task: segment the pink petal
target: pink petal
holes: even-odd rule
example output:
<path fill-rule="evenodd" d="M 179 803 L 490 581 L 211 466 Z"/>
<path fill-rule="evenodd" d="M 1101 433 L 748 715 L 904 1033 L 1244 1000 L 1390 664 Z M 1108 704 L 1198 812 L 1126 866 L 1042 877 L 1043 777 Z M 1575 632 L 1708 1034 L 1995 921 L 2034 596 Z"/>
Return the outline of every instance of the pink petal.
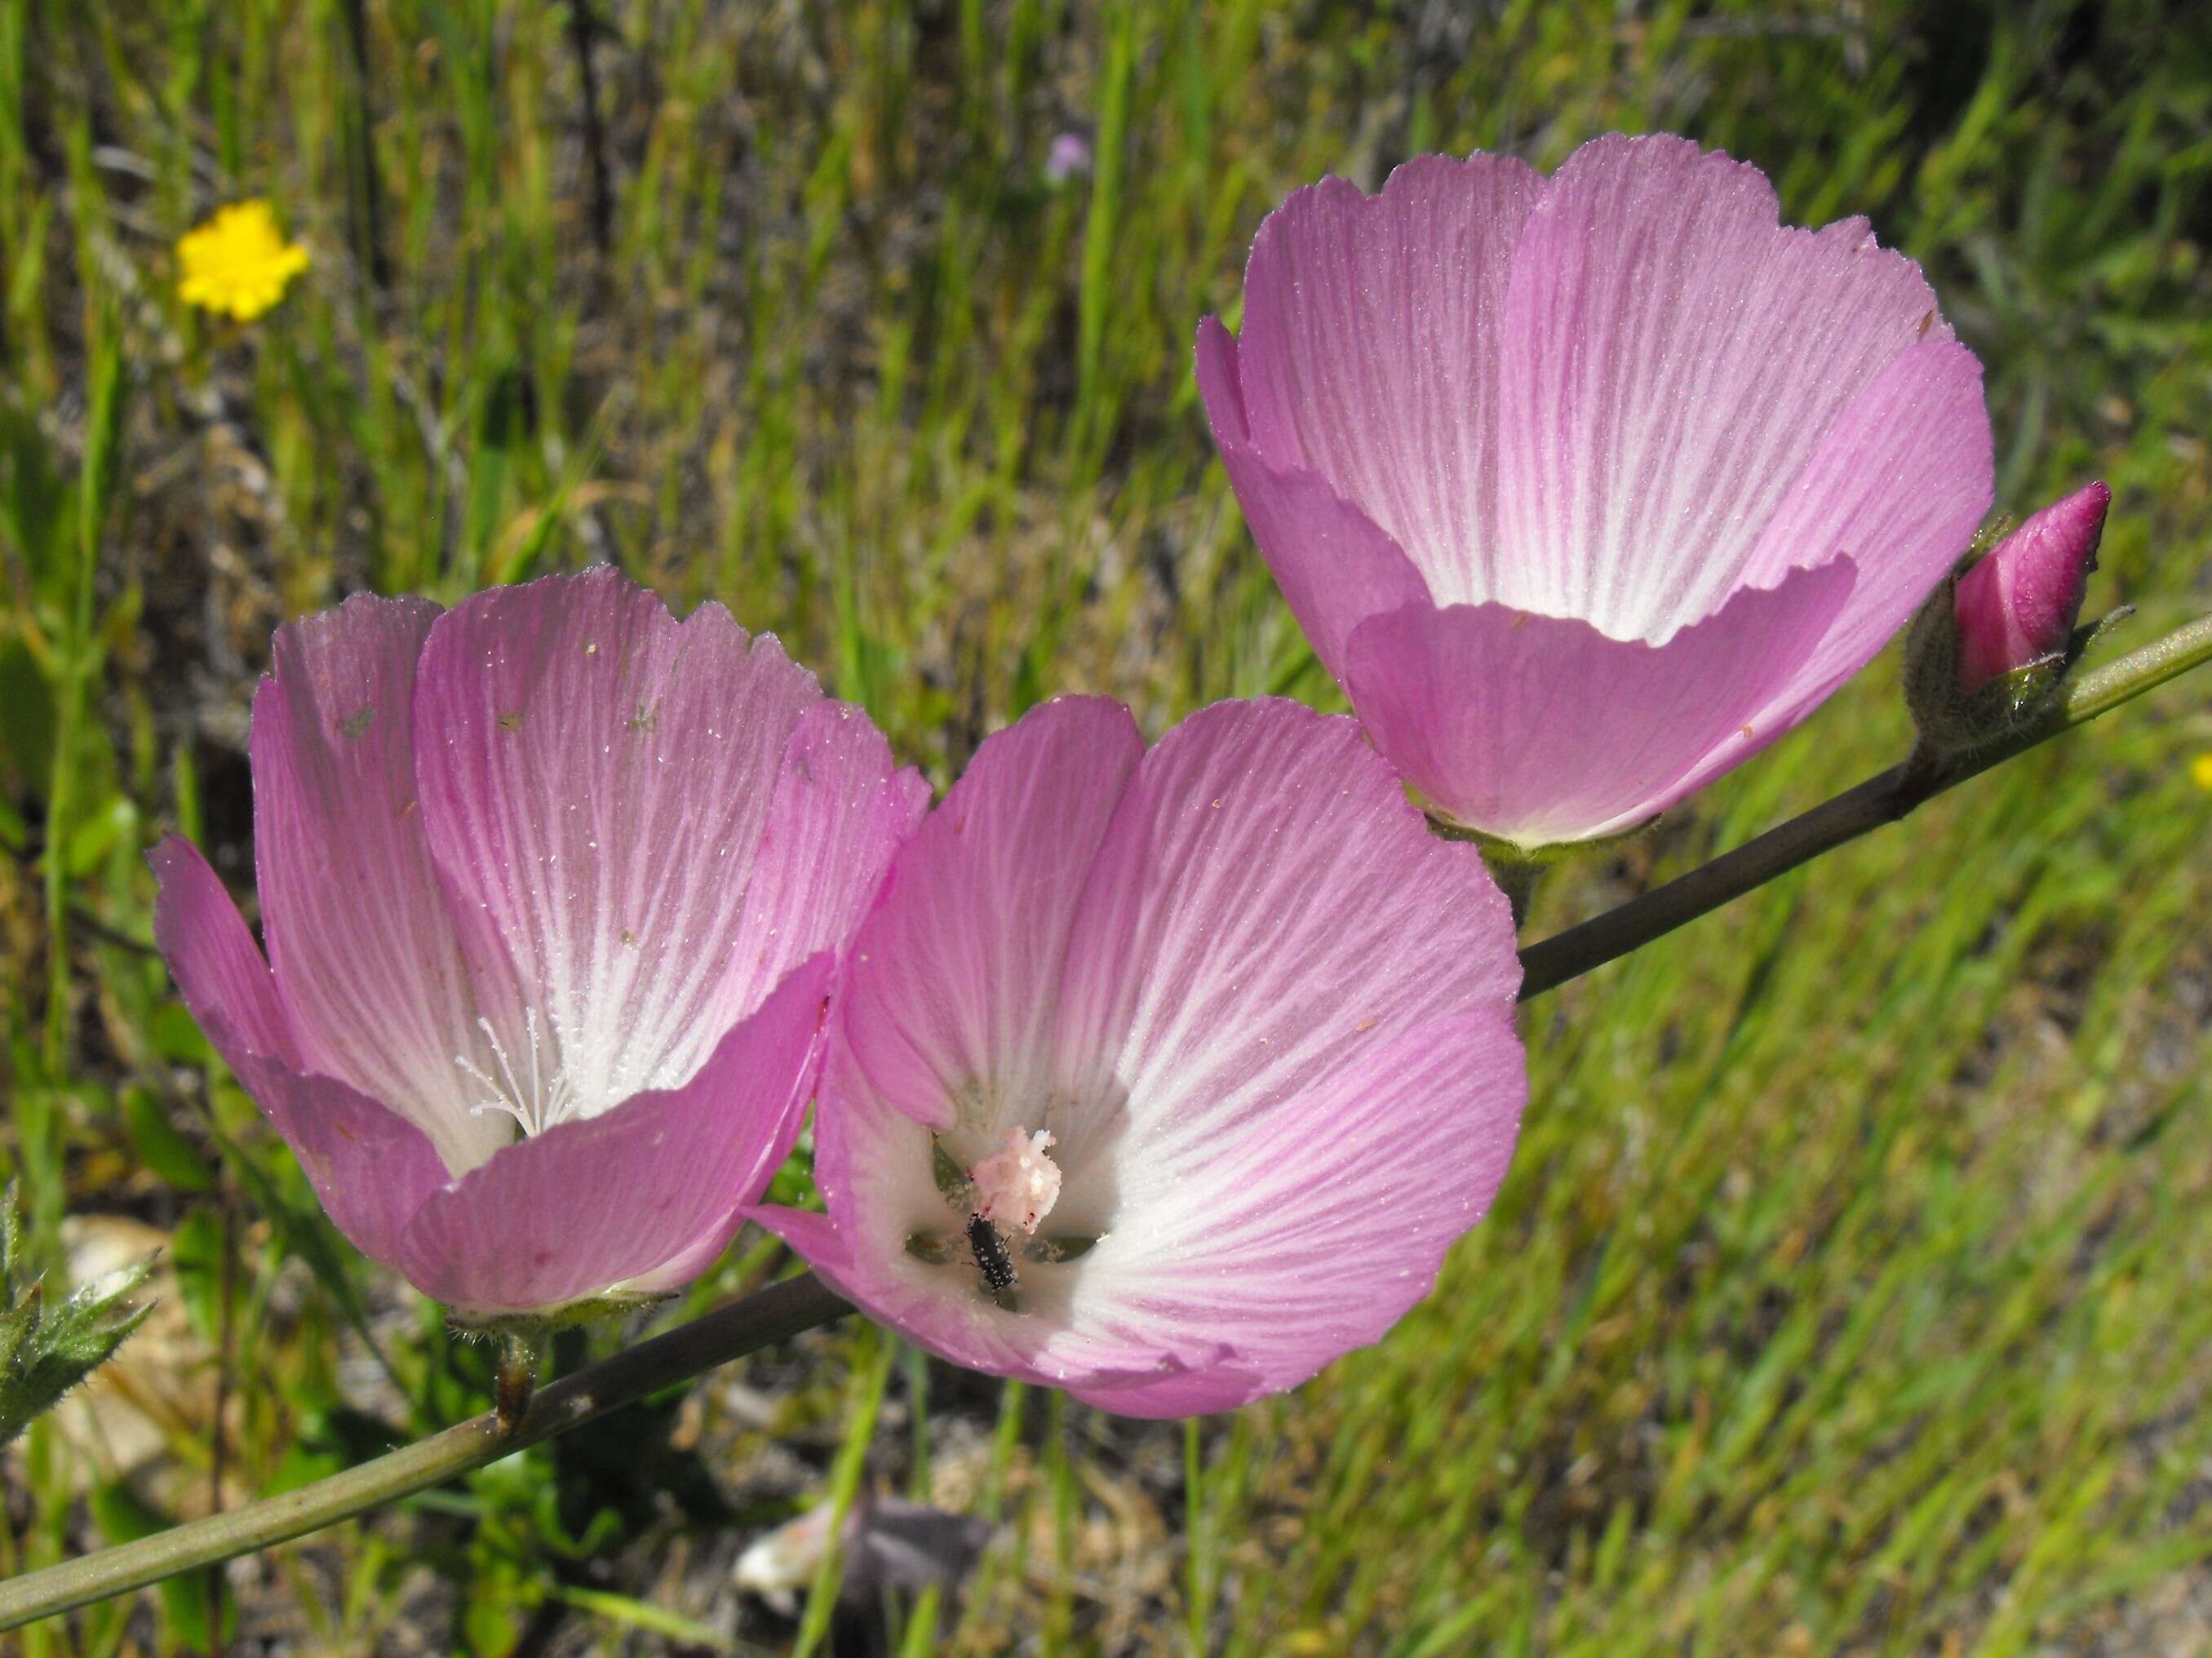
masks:
<path fill-rule="evenodd" d="M 1422 574 L 1393 540 L 1316 472 L 1271 465 L 1250 441 L 1237 375 L 1238 343 L 1215 318 L 1200 324 L 1197 349 L 1197 375 L 1220 455 L 1251 532 L 1321 662 L 1332 675 L 1341 679 L 1343 641 L 1365 616 L 1428 597 Z"/>
<path fill-rule="evenodd" d="M 1431 1289 L 1446 1248 L 1481 1218 L 1504 1180 L 1527 1094 L 1525 1060 L 1509 1011 L 1492 1005 L 1425 1023 L 1359 1050 L 1309 1085 L 1273 1098 L 1263 1110 L 1210 1108 L 1201 1091 L 1185 1094 L 1172 1118 L 1138 1131 L 1121 1158 L 1132 1219 L 1085 1257 L 1081 1300 L 1112 1307 L 1117 1329 L 1170 1347 L 1210 1338 L 1224 1345 L 1219 1365 L 1145 1394 L 1085 1393 L 1095 1404 L 1128 1414 L 1169 1415 L 1225 1409 L 1298 1384 L 1351 1349 L 1374 1342 Z"/>
<path fill-rule="evenodd" d="M 799 717 L 786 748 L 748 890 L 732 993 L 738 1005 L 753 1005 L 799 962 L 818 950 L 844 951 L 877 893 L 894 852 L 914 831 L 929 805 L 930 788 L 915 768 L 896 768 L 887 741 L 860 710 L 848 703 L 824 701 Z"/>
<path fill-rule="evenodd" d="M 333 1222 L 365 1254 L 390 1264 L 397 1259 L 398 1235 L 428 1194 L 446 1179 L 446 1167 L 428 1139 L 415 1126 L 337 1079 L 302 1074 L 289 1017 L 276 985 L 234 905 L 203 856 L 187 842 L 170 835 L 149 859 L 158 880 L 155 936 L 188 1006 L 213 1044 L 290 1146 Z"/>
<path fill-rule="evenodd" d="M 1066 1006 L 1095 1017 L 1062 1034 L 1070 1050 L 1103 1049 L 1127 1100 L 1109 1155 L 1118 1191 L 1076 1296 L 1075 1332 L 1103 1335 L 1184 1353 L 1208 1338 L 1224 1344 L 1224 1363 L 1256 1377 L 1252 1393 L 1290 1387 L 1350 1345 L 1372 1339 L 1424 1292 L 1443 1247 L 1478 1218 L 1502 1175 L 1526 1089 L 1510 1011 L 1520 981 L 1509 909 L 1472 847 L 1435 839 L 1353 723 L 1279 701 L 1217 704 L 1184 721 L 1147 755 L 1115 820 L 1070 948 Z M 1059 1149 L 1073 1181 L 1087 1152 L 1073 1130 Z M 1354 1224 L 1369 1229 L 1366 1246 L 1345 1236 Z M 1314 1279 L 1294 1293 L 1280 1272 Z"/>
<path fill-rule="evenodd" d="M 562 1123 L 508 1147 L 460 1180 L 432 1193 L 405 1230 L 399 1265 L 420 1290 L 470 1318 L 544 1309 L 616 1289 L 661 1290 L 672 1264 L 696 1271 L 720 1252 L 794 1143 L 814 1077 L 831 960 L 826 952 L 811 958 L 780 984 L 758 1010 L 725 1034 L 704 1066 L 679 1088 L 637 1095 L 598 1116 Z"/>
<path fill-rule="evenodd" d="M 1863 666 L 1899 630 L 1969 542 L 1992 499 L 1993 456 L 1978 361 L 1957 343 L 1930 342 L 1912 347 L 1892 361 L 1829 427 L 1763 536 L 1753 565 L 1768 570 L 1814 561 L 1814 550 L 1839 550 L 1858 566 L 1859 579 L 1833 625 L 1755 723 L 1763 728 L 1792 725 Z"/>
<path fill-rule="evenodd" d="M 289 1146 L 331 1221 L 366 1256 L 406 1271 L 403 1236 L 421 1209 L 449 1178 L 447 1167 L 428 1135 L 391 1109 L 336 1079 L 297 1072 L 272 1059 L 241 1053 L 230 1062 L 240 1080 Z M 219 1019 L 205 1027 L 210 1040 L 229 1058 Z"/>
<path fill-rule="evenodd" d="M 1954 617 L 1959 643 L 1958 682 L 1961 690 L 1971 690 L 1996 677 L 2063 653 L 2079 616 L 2088 574 L 2094 571 L 2111 495 L 2108 486 L 2097 481 L 2032 515 L 1960 580 L 1954 592 Z"/>
<path fill-rule="evenodd" d="M 1712 618 L 1681 630 L 1662 647 L 1610 638 L 1583 621 L 1529 615 L 1499 604 L 1405 607 L 1365 622 L 1352 635 L 1347 654 L 1349 692 L 1376 746 L 1429 799 L 1461 823 L 1528 847 L 1560 843 L 1625 831 L 1655 815 L 1726 764 L 1735 763 L 1788 728 L 1761 711 L 1796 676 L 1848 599 L 1855 567 L 1843 561 L 1792 573 L 1774 591 L 1741 590 Z"/>
<path fill-rule="evenodd" d="M 706 604 L 680 625 L 653 593 L 607 568 L 480 593 L 438 621 L 422 653 L 415 733 L 426 831 L 472 954 L 487 963 L 508 956 L 507 983 L 478 993 L 509 1054 L 528 1054 L 543 1043 L 586 1110 L 685 1079 L 721 1042 L 758 983 L 758 956 L 740 959 L 750 882 L 793 726 L 821 696 L 811 676 L 789 661 L 772 637 L 751 641 L 720 606 Z M 542 1009 L 548 1029 L 533 1033 L 520 1027 L 522 1007 Z"/>
<path fill-rule="evenodd" d="M 277 985 L 233 899 L 197 846 L 172 834 L 159 842 L 147 860 L 158 883 L 154 925 L 155 939 L 189 1011 L 204 1029 L 212 1020 L 222 1023 L 240 1053 L 261 1054 L 295 1066 L 301 1062 L 300 1046 Z M 220 1049 L 228 1063 L 232 1052 Z"/>
<path fill-rule="evenodd" d="M 1260 1114 L 1401 1031 L 1471 1006 L 1510 1006 L 1520 981 L 1508 906 L 1473 848 L 1436 839 L 1354 721 L 1270 699 L 1218 703 L 1186 719 L 1147 754 L 1113 823 L 1068 949 L 1060 1042 L 1068 1054 L 1103 1054 L 1129 1097 L 1129 1131 L 1143 1140 L 1170 1122 L 1201 1123 L 1208 1135 Z M 1061 1161 L 1073 1163 L 1081 1148 L 1063 1140 Z"/>
<path fill-rule="evenodd" d="M 1261 1372 L 1237 1360 L 1224 1357 L 1197 1370 L 1180 1370 L 1115 1384 L 1094 1383 L 1070 1389 L 1075 1397 L 1100 1409 L 1127 1417 L 1170 1419 L 1228 1411 L 1278 1389 L 1268 1385 Z"/>
<path fill-rule="evenodd" d="M 798 1210 L 781 1206 L 762 1206 L 749 1211 L 748 1218 L 779 1236 L 806 1260 L 812 1270 L 835 1291 L 850 1300 L 854 1297 L 849 1286 L 860 1273 L 849 1237 L 827 1213 Z"/>
<path fill-rule="evenodd" d="M 358 596 L 337 609 L 288 624 L 275 635 L 275 673 L 257 693 L 251 739 L 258 888 L 273 968 L 298 1023 L 302 1069 L 329 1075 L 390 1106 L 424 1131 L 454 1172 L 473 1167 L 514 1136 L 511 1121 L 467 1114 L 456 1057 L 484 1058 L 472 987 L 423 833 L 413 768 L 412 715 L 417 659 L 440 608 L 428 601 Z"/>
<path fill-rule="evenodd" d="M 1680 627 L 1713 614 L 1738 585 L 1771 586 L 1784 570 L 1850 551 L 1869 571 L 1889 550 L 1798 536 L 1784 549 L 1762 537 L 1830 428 L 1893 360 L 1920 341 L 1950 338 L 1917 265 L 1876 246 L 1863 221 L 1845 221 L 1816 231 L 1779 228 L 1774 193 L 1758 170 L 1669 136 L 1612 136 L 1580 148 L 1550 180 L 1514 254 L 1503 337 L 1499 518 L 1504 550 L 1489 598 L 1543 615 L 1582 616 L 1613 638 L 1663 642 Z"/>
<path fill-rule="evenodd" d="M 1144 750 L 1127 710 L 1103 698 L 1063 698 L 1033 709 L 1013 728 L 988 738 L 947 799 L 896 857 L 876 908 L 854 944 L 855 967 L 847 1029 L 872 1083 L 921 1123 L 942 1124 L 953 1100 L 981 1077 L 998 1077 L 1010 1087 L 1043 1081 L 1051 1064 L 1048 1044 L 1071 920 L 1114 809 Z"/>
<path fill-rule="evenodd" d="M 1246 270 L 1241 383 L 1254 446 L 1274 467 L 1316 472 L 1407 551 L 1439 603 L 1475 598 L 1494 587 L 1498 376 L 1495 369 L 1511 253 L 1545 183 L 1522 161 L 1480 153 L 1464 160 L 1426 155 L 1397 168 L 1375 198 L 1336 178 L 1294 193 L 1258 230 Z"/>

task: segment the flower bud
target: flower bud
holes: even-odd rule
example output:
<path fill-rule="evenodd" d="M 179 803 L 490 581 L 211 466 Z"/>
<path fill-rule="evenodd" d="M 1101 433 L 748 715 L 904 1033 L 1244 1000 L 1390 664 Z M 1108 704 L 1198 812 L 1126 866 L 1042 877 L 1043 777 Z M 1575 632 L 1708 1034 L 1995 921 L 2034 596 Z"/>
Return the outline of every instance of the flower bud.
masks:
<path fill-rule="evenodd" d="M 1960 579 L 1955 587 L 1954 611 L 1958 633 L 1957 682 L 1960 691 L 1970 693 L 2001 675 L 2047 662 L 2064 652 L 2079 615 L 2088 574 L 2094 569 L 2112 492 L 2098 481 L 2034 514 Z"/>
<path fill-rule="evenodd" d="M 1924 742 L 1938 752 L 1972 748 L 1997 738 L 2044 706 L 2064 674 L 2088 574 L 2093 570 L 2111 494 L 2100 481 L 2038 512 L 1982 557 L 1939 583 L 1914 620 L 1907 641 L 1905 694 Z"/>

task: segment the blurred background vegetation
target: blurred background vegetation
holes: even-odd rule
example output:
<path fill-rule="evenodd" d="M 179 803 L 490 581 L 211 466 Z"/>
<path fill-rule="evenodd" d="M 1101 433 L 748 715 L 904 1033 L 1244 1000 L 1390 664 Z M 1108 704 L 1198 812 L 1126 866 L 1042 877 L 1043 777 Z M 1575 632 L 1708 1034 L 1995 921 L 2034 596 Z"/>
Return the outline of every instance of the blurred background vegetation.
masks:
<path fill-rule="evenodd" d="M 1369 185 L 1425 149 L 1510 148 L 1546 167 L 1605 129 L 1677 129 L 1765 167 L 1798 222 L 1859 213 L 1921 261 L 1988 374 L 2003 509 L 2103 475 L 2118 496 L 2092 609 L 2133 601 L 2137 641 L 2211 600 L 2212 28 L 2194 4 L 1583 0 L 1307 3 L 622 0 L 0 0 L 0 1001 L 10 1163 L 52 1273 L 84 1278 L 158 1243 L 162 1304 L 103 1380 L 9 1454 L 0 1574 L 313 1478 L 483 1404 L 485 1359 L 331 1233 L 286 1153 L 201 1041 L 149 947 L 148 844 L 179 826 L 251 889 L 246 706 L 275 623 L 362 586 L 440 596 L 600 559 L 780 635 L 943 786 L 987 732 L 1059 691 L 1119 695 L 1155 730 L 1208 699 L 1271 691 L 1336 704 L 1250 546 L 1203 430 L 1188 369 L 1196 320 L 1237 304 L 1242 254 L 1265 210 L 1324 170 Z M 2122 1654 L 2212 1650 L 2212 1131 L 2211 759 L 2206 690 L 2187 682 L 1530 1009 L 1534 1103 L 1500 1204 L 1403 1326 L 1294 1395 L 1198 1428 L 1133 1424 L 942 1367 L 856 1324 L 830 1329 L 374 1519 L 27 1635 L 27 1653 L 781 1651 L 821 1637 L 736 1591 L 734 1555 L 844 1476 L 994 1520 L 998 1540 L 963 1594 L 843 1619 L 842 1649 L 972 1653 Z M 1659 880 L 1902 754 L 1908 732 L 1887 660 L 1750 770 L 1539 895 L 1540 933 Z M 265 195 L 313 262 L 281 307 L 242 325 L 187 312 L 176 299 L 175 239 L 222 203 Z M 690 1305 L 787 1270 L 749 1234 Z M 1088 143 L 1088 171 L 1048 172 L 1061 134 Z"/>

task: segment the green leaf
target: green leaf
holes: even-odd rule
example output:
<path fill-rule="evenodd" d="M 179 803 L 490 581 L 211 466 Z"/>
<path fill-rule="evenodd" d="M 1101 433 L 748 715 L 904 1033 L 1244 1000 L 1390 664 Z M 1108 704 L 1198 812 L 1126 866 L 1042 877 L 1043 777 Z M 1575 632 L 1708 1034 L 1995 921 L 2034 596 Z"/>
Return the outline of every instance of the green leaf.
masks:
<path fill-rule="evenodd" d="M 554 1596 L 571 1606 L 629 1629 L 665 1637 L 679 1645 L 720 1653 L 734 1653 L 738 1649 L 731 1637 L 708 1626 L 674 1612 L 658 1608 L 643 1600 L 609 1592 L 562 1584 L 554 1587 Z"/>
<path fill-rule="evenodd" d="M 37 1329 L 40 1291 L 33 1286 L 19 1302 L 0 1311 L 0 1374 L 4 1374 L 12 1367 L 25 1342 Z"/>
<path fill-rule="evenodd" d="M 64 864 L 71 879 L 82 880 L 94 873 L 118 842 L 137 837 L 138 820 L 136 806 L 127 796 L 118 794 L 76 823 L 70 833 Z"/>
<path fill-rule="evenodd" d="M 13 1185 L 0 1199 L 0 1446 L 4 1446 L 92 1370 L 107 1360 L 150 1311 L 150 1303 L 131 1306 L 127 1297 L 143 1283 L 150 1264 L 145 1260 L 85 1285 L 58 1309 L 48 1309 L 40 1282 L 22 1278 L 22 1236 Z"/>
<path fill-rule="evenodd" d="M 156 1011 L 150 1023 L 149 1035 L 156 1052 L 163 1059 L 179 1065 L 204 1066 L 214 1060 L 214 1051 L 182 1002 L 168 1002 Z"/>
<path fill-rule="evenodd" d="M 172 1235 L 171 1250 L 179 1294 L 197 1330 L 211 1343 L 220 1342 L 224 1243 L 221 1218 L 212 1211 L 200 1208 L 186 1217 Z"/>
<path fill-rule="evenodd" d="M 176 1128 L 150 1090 L 135 1086 L 125 1089 L 121 1100 L 126 1133 L 141 1162 L 153 1173 L 179 1192 L 197 1193 L 210 1189 L 214 1185 L 214 1172 L 191 1142 Z"/>
<path fill-rule="evenodd" d="M 0 774 L 9 775 L 16 786 L 43 790 L 52 766 L 55 711 L 52 689 L 28 647 L 19 638 L 0 638 Z M 10 845 L 26 844 L 21 833 L 10 836 Z"/>
<path fill-rule="evenodd" d="M 289 1443 L 274 1474 L 265 1483 L 260 1494 L 264 1497 L 276 1496 L 336 1475 L 349 1467 L 346 1459 L 327 1448 L 313 1447 L 297 1439 Z"/>

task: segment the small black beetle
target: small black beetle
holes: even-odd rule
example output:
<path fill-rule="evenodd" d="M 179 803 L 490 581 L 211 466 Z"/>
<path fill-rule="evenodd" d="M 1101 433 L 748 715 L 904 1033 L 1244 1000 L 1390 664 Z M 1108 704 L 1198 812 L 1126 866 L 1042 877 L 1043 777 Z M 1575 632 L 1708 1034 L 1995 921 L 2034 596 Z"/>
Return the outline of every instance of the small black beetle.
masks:
<path fill-rule="evenodd" d="M 996 1226 L 981 1214 L 971 1215 L 965 1231 L 977 1266 L 993 1295 L 1003 1295 L 1014 1286 L 1017 1276 L 1014 1263 Z"/>

